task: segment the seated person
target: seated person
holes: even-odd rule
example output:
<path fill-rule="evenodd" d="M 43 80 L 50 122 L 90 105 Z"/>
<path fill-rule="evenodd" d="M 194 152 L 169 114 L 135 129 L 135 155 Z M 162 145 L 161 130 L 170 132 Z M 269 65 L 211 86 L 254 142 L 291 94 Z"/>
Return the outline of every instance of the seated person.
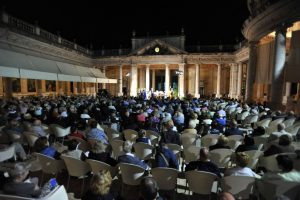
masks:
<path fill-rule="evenodd" d="M 124 142 L 123 146 L 123 150 L 125 153 L 125 154 L 118 157 L 118 162 L 123 163 L 127 163 L 137 165 L 145 169 L 146 170 L 150 170 L 150 167 L 138 158 L 133 154 L 132 155 L 132 151 L 133 143 L 132 142 L 127 140 L 127 141 Z"/>
<path fill-rule="evenodd" d="M 96 140 L 101 141 L 106 144 L 109 144 L 107 135 L 105 134 L 103 130 L 99 130 L 101 129 L 97 128 L 97 124 L 98 124 L 96 120 L 95 119 L 91 119 L 89 122 L 90 130 L 87 135 L 87 140 Z"/>
<path fill-rule="evenodd" d="M 226 130 L 224 134 L 226 136 L 235 135 L 239 135 L 243 136 L 243 131 L 238 128 L 238 125 L 237 121 L 233 119 L 233 120 L 230 121 L 229 126 L 230 126 L 229 129 Z"/>
<path fill-rule="evenodd" d="M 294 182 L 299 182 L 300 184 L 300 172 L 295 170 L 293 160 L 287 155 L 278 155 L 276 158 L 277 164 L 278 166 L 281 170 L 281 172 L 277 173 L 267 173 L 262 176 L 262 179 L 265 180 L 269 180 L 280 179 L 285 181 Z"/>
<path fill-rule="evenodd" d="M 63 155 L 69 156 L 73 158 L 81 160 L 85 160 L 86 158 L 85 154 L 83 154 L 85 153 L 81 151 L 83 150 L 78 149 L 79 143 L 78 144 L 77 140 L 73 139 L 68 141 L 67 142 L 68 149 Z"/>
<path fill-rule="evenodd" d="M 254 128 L 252 135 L 255 136 L 260 136 L 265 134 L 265 128 L 262 126 L 258 126 L 255 130 Z"/>
<path fill-rule="evenodd" d="M 217 165 L 210 161 L 209 157 L 209 153 L 208 149 L 204 147 L 205 148 L 201 148 L 199 154 L 200 156 L 199 160 L 190 162 L 187 166 L 186 165 L 185 171 L 189 171 L 193 170 L 210 172 L 216 174 L 220 179 L 221 177 L 221 173 L 219 168 Z"/>
<path fill-rule="evenodd" d="M 9 175 L 11 180 L 3 186 L 3 191 L 8 194 L 21 196 L 26 197 L 39 197 L 42 191 L 41 190 L 38 185 L 38 179 L 36 178 L 31 179 L 27 179 L 29 173 L 28 166 L 24 166 L 23 164 L 17 163 L 11 171 L 10 169 Z"/>
<path fill-rule="evenodd" d="M 61 155 L 56 149 L 50 146 L 49 145 L 48 138 L 46 137 L 39 137 L 35 142 L 33 147 L 36 153 L 37 152 L 45 155 L 56 159 L 60 159 L 60 155 Z"/>
<path fill-rule="evenodd" d="M 291 145 L 292 139 L 289 135 L 285 134 L 279 137 L 279 139 L 278 143 L 275 143 L 271 144 L 269 148 L 264 151 L 264 156 L 270 156 L 276 154 L 283 153 L 294 152 L 295 150 L 294 146 Z"/>
<path fill-rule="evenodd" d="M 82 198 L 82 200 L 113 200 L 118 195 L 113 194 L 111 190 L 112 178 L 109 171 L 105 170 L 103 170 L 93 176 L 88 190 L 84 195 Z"/>
<path fill-rule="evenodd" d="M 41 124 L 42 124 L 41 121 L 42 120 L 36 119 L 33 121 L 33 123 L 31 127 L 31 131 L 40 137 L 43 136 L 48 136 L 48 135 L 45 131 Z"/>
<path fill-rule="evenodd" d="M 258 148 L 255 144 L 253 137 L 252 137 L 248 135 L 247 135 L 244 137 L 243 144 L 239 145 L 236 150 L 236 152 L 242 152 L 250 150 L 258 150 Z"/>
<path fill-rule="evenodd" d="M 216 144 L 211 146 L 209 146 L 209 149 L 210 151 L 216 149 L 230 149 L 230 146 L 227 145 L 228 141 L 228 138 L 226 136 L 222 135 L 221 134 L 218 138 L 218 140 Z"/>
<path fill-rule="evenodd" d="M 150 139 L 146 137 L 146 131 L 143 129 L 141 129 L 138 133 L 138 139 L 137 137 L 136 142 L 143 142 L 147 144 L 151 145 L 151 140 Z"/>
<path fill-rule="evenodd" d="M 225 170 L 224 175 L 225 176 L 248 176 L 257 178 L 261 178 L 261 176 L 252 171 L 253 170 L 248 167 L 247 166 L 250 160 L 249 156 L 245 153 L 243 152 L 239 152 L 235 154 L 235 159 L 236 167 L 229 168 Z"/>
<path fill-rule="evenodd" d="M 179 166 L 178 161 L 175 154 L 174 154 L 172 150 L 168 149 L 164 143 L 160 143 L 158 147 L 156 148 L 155 163 L 155 167 L 167 167 L 177 169 L 179 169 Z"/>
<path fill-rule="evenodd" d="M 88 159 L 98 160 L 99 161 L 104 162 L 112 166 L 116 166 L 117 165 L 117 161 L 111 157 L 111 154 L 108 149 L 108 145 L 107 145 L 100 141 L 96 141 L 93 145 L 91 149 L 91 150 L 88 155 Z"/>
<path fill-rule="evenodd" d="M 151 177 L 147 176 L 149 177 L 144 177 L 141 181 L 140 185 L 139 186 L 139 200 L 162 200 L 164 199 L 160 197 L 158 191 L 159 189 L 157 183 L 153 177 Z"/>
<path fill-rule="evenodd" d="M 164 131 L 163 135 L 162 133 L 162 137 L 161 139 L 163 143 L 171 143 L 181 145 L 179 133 L 176 131 L 174 131 L 174 126 L 175 128 L 173 121 L 171 120 L 167 122 L 166 127 L 166 131 Z"/>
<path fill-rule="evenodd" d="M 77 125 L 75 125 L 71 127 L 71 134 L 68 135 L 68 137 L 77 137 L 81 139 L 86 140 L 85 136 L 84 136 L 83 132 L 78 130 Z"/>

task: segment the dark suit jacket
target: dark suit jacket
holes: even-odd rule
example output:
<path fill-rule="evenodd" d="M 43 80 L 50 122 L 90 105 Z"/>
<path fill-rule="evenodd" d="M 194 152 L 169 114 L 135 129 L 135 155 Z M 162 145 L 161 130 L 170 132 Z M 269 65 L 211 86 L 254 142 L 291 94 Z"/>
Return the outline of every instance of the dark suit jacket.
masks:
<path fill-rule="evenodd" d="M 209 161 L 206 162 L 198 160 L 199 161 L 193 161 L 188 164 L 185 169 L 185 171 L 189 171 L 193 170 L 202 171 L 210 172 L 216 174 L 217 176 L 221 178 L 221 175 L 219 167 L 215 164 Z"/>
<path fill-rule="evenodd" d="M 118 157 L 119 164 L 120 163 L 127 163 L 137 165 L 145 169 L 146 171 L 149 167 L 149 166 L 139 159 L 139 158 L 128 155 L 124 154 L 126 155 L 122 155 Z"/>

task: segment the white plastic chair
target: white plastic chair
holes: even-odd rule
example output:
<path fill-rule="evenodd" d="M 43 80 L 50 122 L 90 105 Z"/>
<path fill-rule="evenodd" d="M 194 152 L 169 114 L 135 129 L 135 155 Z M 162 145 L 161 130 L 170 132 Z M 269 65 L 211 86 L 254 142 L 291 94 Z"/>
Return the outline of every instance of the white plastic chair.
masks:
<path fill-rule="evenodd" d="M 124 141 L 122 140 L 115 139 L 110 142 L 112 147 L 113 155 L 116 158 L 120 157 L 119 156 L 124 154 L 123 147 Z"/>
<path fill-rule="evenodd" d="M 64 128 L 61 126 L 57 124 L 51 124 L 50 126 L 55 135 L 56 138 L 63 138 L 62 141 L 62 145 L 64 141 L 64 137 L 70 134 L 70 129 L 71 127 Z"/>
<path fill-rule="evenodd" d="M 191 191 L 194 193 L 204 195 L 211 195 L 212 190 L 213 188 L 214 182 L 218 179 L 217 175 L 214 174 L 209 172 L 199 171 L 189 171 L 184 173 L 187 180 L 187 182 L 189 186 L 189 191 Z"/>
<path fill-rule="evenodd" d="M 142 160 L 149 160 L 153 157 L 153 153 L 154 147 L 151 145 L 147 144 L 143 142 L 138 142 L 133 144 L 134 152 L 137 157 Z"/>
<path fill-rule="evenodd" d="M 250 195 L 253 191 L 255 180 L 255 178 L 254 177 L 244 176 L 226 176 L 221 179 L 220 184 L 221 188 L 223 192 L 228 192 L 232 194 L 233 194 L 236 199 L 249 199 Z"/>
<path fill-rule="evenodd" d="M 41 166 L 42 170 L 42 174 L 41 183 L 43 182 L 44 174 L 51 174 L 56 176 L 54 177 L 56 177 L 58 173 L 62 170 L 66 168 L 65 164 L 63 160 L 57 160 L 51 157 L 44 155 L 40 153 L 34 153 L 34 154 L 37 158 L 38 161 Z"/>
<path fill-rule="evenodd" d="M 86 162 L 90 165 L 91 169 L 91 172 L 92 170 L 93 174 L 95 174 L 102 170 L 108 170 L 110 173 L 112 178 L 114 178 L 116 176 L 117 172 L 117 167 L 114 167 L 104 162 L 103 162 L 96 160 L 91 159 L 87 159 Z"/>
<path fill-rule="evenodd" d="M 123 129 L 123 133 L 126 141 L 127 140 L 128 140 L 134 143 L 135 143 L 136 140 L 138 136 L 138 132 L 134 130 L 130 129 L 125 129 L 124 131 Z"/>
<path fill-rule="evenodd" d="M 210 152 L 210 157 L 211 161 L 215 163 L 215 164 L 221 168 L 228 167 L 230 160 L 231 156 L 233 153 L 234 152 L 230 149 L 215 149 L 211 151 Z"/>
<path fill-rule="evenodd" d="M 3 149 L 0 150 L 0 162 L 2 162 L 14 157 L 15 160 L 16 158 L 15 151 L 15 147 L 13 144 L 11 145 L 7 148 Z"/>
<path fill-rule="evenodd" d="M 82 181 L 83 183 L 81 189 L 81 194 L 82 194 L 84 187 L 84 180 L 87 173 L 91 171 L 90 165 L 87 163 L 83 161 L 67 156 L 63 155 L 60 157 L 64 160 L 68 173 L 68 179 L 67 188 L 68 190 L 70 180 L 70 176 L 73 176 L 78 178 L 82 177 Z"/>
<path fill-rule="evenodd" d="M 216 144 L 218 140 L 219 135 L 215 134 L 208 134 L 204 136 L 201 139 L 201 146 L 203 147 L 205 147 L 209 148 L 208 147 Z"/>
<path fill-rule="evenodd" d="M 196 145 L 197 135 L 193 134 L 186 133 L 181 135 L 180 136 L 181 143 L 183 147 L 184 148 L 188 148 L 190 146 Z"/>
<path fill-rule="evenodd" d="M 246 153 L 250 158 L 250 160 L 247 166 L 248 167 L 254 170 L 257 168 L 258 161 L 261 156 L 263 156 L 263 151 L 257 150 L 247 150 L 249 151 L 244 151 L 244 153 Z"/>
<path fill-rule="evenodd" d="M 126 163 L 120 163 L 119 165 L 121 173 L 123 183 L 127 184 L 128 185 L 136 186 L 140 184 L 140 182 L 144 175 L 145 171 L 143 168 L 137 165 Z"/>
<path fill-rule="evenodd" d="M 175 192 L 177 185 L 177 179 L 179 172 L 178 170 L 172 168 L 158 167 L 159 168 L 155 168 L 151 169 L 151 173 L 153 177 L 156 181 L 160 190 L 169 190 L 173 191 L 174 198 L 175 200 Z"/>
<path fill-rule="evenodd" d="M 285 124 L 286 129 L 287 128 L 293 125 L 296 119 L 297 118 L 291 118 L 286 120 L 285 120 L 281 123 Z"/>

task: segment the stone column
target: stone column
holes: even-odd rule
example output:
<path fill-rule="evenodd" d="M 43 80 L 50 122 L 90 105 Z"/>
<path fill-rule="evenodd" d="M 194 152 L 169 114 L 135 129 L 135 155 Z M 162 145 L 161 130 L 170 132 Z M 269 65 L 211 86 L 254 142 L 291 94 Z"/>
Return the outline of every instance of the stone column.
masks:
<path fill-rule="evenodd" d="M 237 94 L 237 90 L 238 74 L 238 68 L 237 63 L 236 65 L 235 63 L 231 65 L 230 70 L 231 75 L 231 79 L 230 84 L 231 82 L 230 88 L 231 98 L 236 98 Z"/>
<path fill-rule="evenodd" d="M 282 104 L 283 88 L 284 73 L 284 69 L 286 54 L 286 28 L 282 28 L 276 32 L 275 41 L 275 49 L 274 66 L 272 75 L 271 96 L 271 102 L 270 102 L 273 109 L 279 108 Z"/>
<path fill-rule="evenodd" d="M 298 83 L 297 86 L 297 93 L 295 97 L 295 100 L 299 100 L 300 96 L 300 83 Z"/>
<path fill-rule="evenodd" d="M 147 93 L 150 89 L 150 66 L 148 63 L 146 66 L 146 91 Z"/>
<path fill-rule="evenodd" d="M 180 98 L 184 97 L 185 95 L 184 81 L 185 75 L 185 64 L 183 63 L 181 64 L 179 64 L 179 71 L 183 74 L 179 74 L 178 77 L 179 81 L 178 79 L 178 94 Z"/>
<path fill-rule="evenodd" d="M 153 69 L 152 72 L 152 87 L 154 93 L 155 90 L 155 69 Z"/>
<path fill-rule="evenodd" d="M 20 81 L 21 91 L 20 91 L 22 95 L 29 93 L 28 92 L 28 83 L 27 79 L 25 79 L 21 78 Z"/>
<path fill-rule="evenodd" d="M 5 77 L 4 80 L 5 84 L 5 88 L 4 95 L 6 99 L 12 98 L 13 96 L 12 80 L 13 79 L 9 77 Z"/>
<path fill-rule="evenodd" d="M 291 82 L 286 82 L 285 85 L 285 96 L 283 96 L 283 99 L 282 104 L 285 105 L 286 105 L 289 97 L 290 97 L 291 91 L 291 84 L 292 86 Z"/>
<path fill-rule="evenodd" d="M 37 83 L 36 88 L 37 94 L 38 96 L 42 96 L 43 92 L 42 84 L 42 80 L 36 80 L 36 85 Z"/>
<path fill-rule="evenodd" d="M 82 94 L 82 87 L 83 83 L 82 82 L 78 82 L 77 85 L 77 90 L 78 94 Z"/>
<path fill-rule="evenodd" d="M 137 77 L 138 79 L 137 74 L 137 66 L 136 64 L 132 64 L 131 69 L 131 79 L 130 94 L 132 96 L 137 96 Z"/>
<path fill-rule="evenodd" d="M 238 63 L 238 68 L 237 87 L 236 97 L 235 98 L 239 99 L 241 97 L 242 85 L 242 72 L 243 68 L 242 65 L 243 67 L 242 63 Z"/>
<path fill-rule="evenodd" d="M 253 86 L 255 81 L 256 71 L 257 52 L 257 42 L 250 42 L 249 45 L 249 60 L 247 68 L 247 72 L 246 89 L 245 100 L 246 102 L 250 102 L 253 101 Z"/>
<path fill-rule="evenodd" d="M 94 85 L 95 91 L 95 95 L 97 95 L 98 91 L 98 89 L 99 83 L 95 83 L 95 87 Z"/>
<path fill-rule="evenodd" d="M 199 98 L 200 97 L 199 92 L 199 64 L 195 64 L 195 95 L 193 95 L 197 98 Z"/>
<path fill-rule="evenodd" d="M 221 97 L 221 64 L 217 64 L 217 84 L 216 97 Z"/>
<path fill-rule="evenodd" d="M 170 75 L 169 64 L 165 64 L 165 97 L 168 97 L 169 95 L 170 81 Z"/>
<path fill-rule="evenodd" d="M 0 77 L 0 97 L 3 97 L 4 96 L 3 89 L 3 77 Z"/>
<path fill-rule="evenodd" d="M 106 78 L 106 67 L 104 67 L 104 69 L 102 71 L 103 74 Z M 102 89 L 106 89 L 106 83 L 102 83 Z"/>
<path fill-rule="evenodd" d="M 120 65 L 119 68 L 119 77 L 118 81 L 119 89 L 118 96 L 122 96 L 123 94 L 123 85 L 122 72 L 123 74 L 122 69 L 122 65 Z"/>
<path fill-rule="evenodd" d="M 76 95 L 78 94 L 78 83 L 77 82 L 73 82 L 73 94 Z"/>

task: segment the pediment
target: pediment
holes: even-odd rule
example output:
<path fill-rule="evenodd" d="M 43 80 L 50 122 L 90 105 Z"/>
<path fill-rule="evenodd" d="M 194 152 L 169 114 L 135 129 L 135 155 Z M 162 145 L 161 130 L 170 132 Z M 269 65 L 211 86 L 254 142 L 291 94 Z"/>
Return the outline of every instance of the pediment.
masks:
<path fill-rule="evenodd" d="M 167 43 L 163 41 L 158 39 L 155 39 L 153 40 L 141 47 L 131 53 L 131 55 L 172 55 L 183 54 L 187 54 L 187 52 L 183 50 L 177 48 L 172 45 Z"/>

